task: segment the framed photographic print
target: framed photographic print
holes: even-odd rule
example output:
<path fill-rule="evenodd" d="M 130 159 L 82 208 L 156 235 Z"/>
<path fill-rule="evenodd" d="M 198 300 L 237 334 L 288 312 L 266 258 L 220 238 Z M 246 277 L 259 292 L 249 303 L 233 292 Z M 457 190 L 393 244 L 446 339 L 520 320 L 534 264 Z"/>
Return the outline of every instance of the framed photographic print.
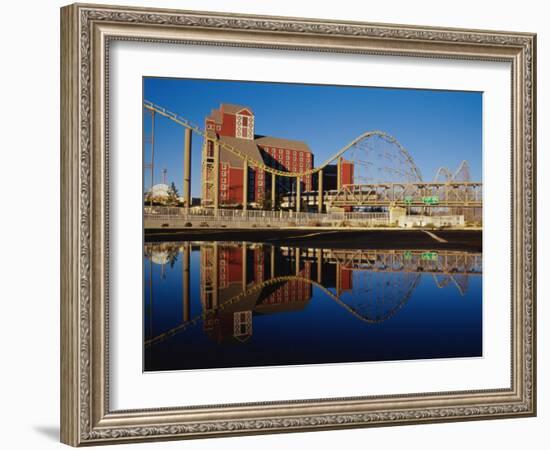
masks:
<path fill-rule="evenodd" d="M 536 414 L 535 289 L 535 130 L 536 35 L 528 33 L 457 29 L 76 4 L 61 9 L 62 313 L 61 440 L 73 446 L 84 445 L 527 416 Z"/>

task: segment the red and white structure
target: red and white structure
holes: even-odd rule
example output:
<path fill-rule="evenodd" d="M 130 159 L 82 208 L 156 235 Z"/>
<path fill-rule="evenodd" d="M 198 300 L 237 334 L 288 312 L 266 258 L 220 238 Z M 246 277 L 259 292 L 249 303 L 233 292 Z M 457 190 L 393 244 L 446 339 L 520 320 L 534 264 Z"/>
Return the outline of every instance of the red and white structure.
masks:
<path fill-rule="evenodd" d="M 308 145 L 303 141 L 267 136 L 255 135 L 255 117 L 250 107 L 230 104 L 221 104 L 219 109 L 214 109 L 205 120 L 205 129 L 214 139 L 205 139 L 203 150 L 203 176 L 202 199 L 203 205 L 222 206 L 241 206 L 245 209 L 249 206 L 264 207 L 268 204 L 267 199 L 271 198 L 270 208 L 274 208 L 275 190 L 287 192 L 299 190 L 303 192 L 313 190 L 312 175 L 303 176 L 300 180 L 300 187 L 296 186 L 296 178 L 280 177 L 276 180 L 273 175 L 255 167 L 249 167 L 248 163 L 221 146 L 216 141 L 227 144 L 237 149 L 251 159 L 278 170 L 292 172 L 304 172 L 314 167 L 314 157 Z"/>

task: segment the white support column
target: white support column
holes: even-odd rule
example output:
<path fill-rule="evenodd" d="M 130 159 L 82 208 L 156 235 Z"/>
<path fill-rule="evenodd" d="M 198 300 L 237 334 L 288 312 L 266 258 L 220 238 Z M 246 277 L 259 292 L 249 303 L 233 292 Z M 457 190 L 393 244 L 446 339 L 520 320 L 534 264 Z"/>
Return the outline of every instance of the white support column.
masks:
<path fill-rule="evenodd" d="M 322 282 L 322 275 L 323 255 L 323 249 L 319 248 L 318 250 L 317 248 L 317 283 L 321 284 Z"/>
<path fill-rule="evenodd" d="M 276 175 L 277 174 L 273 173 L 271 175 L 272 184 L 271 182 L 271 209 L 274 210 L 275 210 L 276 200 Z"/>
<path fill-rule="evenodd" d="M 342 157 L 340 156 L 337 161 L 337 189 L 339 190 L 341 189 L 342 179 L 341 181 L 342 176 L 341 172 L 342 168 Z"/>
<path fill-rule="evenodd" d="M 317 201 L 318 207 L 318 212 L 322 214 L 323 208 L 323 171 L 322 169 L 318 171 L 318 197 Z"/>
<path fill-rule="evenodd" d="M 217 310 L 219 306 L 219 260 L 218 243 L 214 241 L 213 248 L 213 262 L 212 285 L 213 283 L 212 308 L 213 310 Z"/>
<path fill-rule="evenodd" d="M 337 297 L 340 297 L 341 293 L 341 263 L 338 262 L 336 265 L 336 291 Z"/>
<path fill-rule="evenodd" d="M 297 178 L 296 176 L 296 212 L 300 212 L 301 210 L 301 183 L 299 175 Z"/>
<path fill-rule="evenodd" d="M 219 201 L 220 191 L 219 187 L 220 171 L 220 146 L 218 141 L 214 141 L 214 171 L 213 175 L 214 181 L 213 179 L 214 199 L 214 208 L 216 215 L 219 208 Z"/>
<path fill-rule="evenodd" d="M 248 195 L 248 162 L 245 158 L 245 160 L 243 160 L 243 201 L 242 199 L 243 207 L 243 211 L 247 211 Z"/>
<path fill-rule="evenodd" d="M 247 246 L 246 242 L 242 242 L 242 287 L 243 293 L 246 289 L 247 285 Z"/>
<path fill-rule="evenodd" d="M 270 263 L 271 279 L 274 279 L 275 277 L 275 248 L 272 244 L 271 248 L 270 259 Z"/>
<path fill-rule="evenodd" d="M 182 257 L 183 255 L 182 269 L 183 267 L 183 322 L 188 322 L 190 319 L 190 254 L 190 249 L 191 243 L 187 242 L 184 247 Z"/>
<path fill-rule="evenodd" d="M 191 205 L 191 157 L 192 137 L 192 133 L 191 129 L 187 128 L 185 129 L 184 152 L 184 164 L 183 171 L 184 175 L 183 184 L 183 197 L 185 208 L 189 209 Z"/>

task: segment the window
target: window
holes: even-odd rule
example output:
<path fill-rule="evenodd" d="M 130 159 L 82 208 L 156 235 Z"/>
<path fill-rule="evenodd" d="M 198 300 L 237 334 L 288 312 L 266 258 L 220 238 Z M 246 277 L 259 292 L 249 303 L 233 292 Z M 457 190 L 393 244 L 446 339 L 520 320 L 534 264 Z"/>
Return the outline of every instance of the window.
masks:
<path fill-rule="evenodd" d="M 247 117 L 249 116 L 238 115 L 237 122 L 237 135 L 244 138 L 249 138 L 252 133 L 252 118 Z"/>

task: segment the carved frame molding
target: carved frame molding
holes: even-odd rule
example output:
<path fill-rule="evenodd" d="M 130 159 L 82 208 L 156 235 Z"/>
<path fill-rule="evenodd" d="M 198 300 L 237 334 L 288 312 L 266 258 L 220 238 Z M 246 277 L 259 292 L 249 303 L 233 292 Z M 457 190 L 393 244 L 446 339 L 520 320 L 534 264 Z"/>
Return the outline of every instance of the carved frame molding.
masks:
<path fill-rule="evenodd" d="M 73 446 L 136 441 L 331 429 L 335 428 L 529 416 L 536 414 L 536 369 L 535 250 L 536 214 L 535 131 L 536 39 L 535 34 L 319 20 L 75 4 L 61 9 L 61 155 L 62 185 L 61 372 L 61 440 Z M 108 185 L 108 78 L 109 44 L 114 40 L 126 40 L 314 51 L 413 56 L 417 57 L 509 61 L 512 67 L 512 253 L 512 386 L 508 389 L 311 400 L 132 411 L 110 411 L 108 391 Z"/>

